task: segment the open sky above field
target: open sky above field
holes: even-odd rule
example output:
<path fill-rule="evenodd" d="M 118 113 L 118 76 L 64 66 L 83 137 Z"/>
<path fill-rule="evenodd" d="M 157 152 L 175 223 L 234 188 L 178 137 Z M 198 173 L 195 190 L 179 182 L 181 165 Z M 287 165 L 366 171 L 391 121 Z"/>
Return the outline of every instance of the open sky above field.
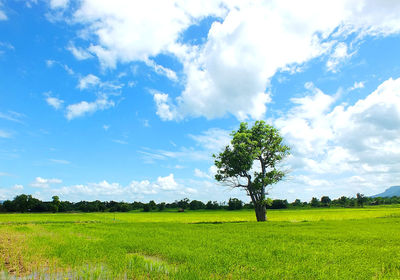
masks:
<path fill-rule="evenodd" d="M 224 201 L 234 196 L 248 201 L 244 192 L 227 188 L 214 183 L 212 155 L 229 143 L 231 131 L 237 129 L 241 121 L 253 122 L 262 119 L 278 128 L 293 151 L 285 164 L 292 171 L 286 180 L 277 184 L 270 193 L 272 198 L 309 199 L 313 196 L 354 196 L 357 191 L 371 196 L 400 181 L 400 1 L 256 1 L 212 0 L 208 1 L 52 0 L 0 1 L 0 201 L 24 192 L 42 199 L 50 199 L 52 195 L 59 195 L 62 200 L 142 200 L 170 201 L 183 198 Z"/>

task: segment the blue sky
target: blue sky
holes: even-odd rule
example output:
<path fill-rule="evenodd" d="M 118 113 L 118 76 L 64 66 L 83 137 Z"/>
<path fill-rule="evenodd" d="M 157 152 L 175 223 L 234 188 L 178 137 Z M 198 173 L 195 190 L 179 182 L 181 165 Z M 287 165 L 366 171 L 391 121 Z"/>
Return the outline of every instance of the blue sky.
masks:
<path fill-rule="evenodd" d="M 0 1 L 0 199 L 9 199 L 20 193 L 28 193 L 45 200 L 56 194 L 63 200 L 113 200 L 170 201 L 187 197 L 191 199 L 225 201 L 234 196 L 249 201 L 244 192 L 219 185 L 213 180 L 213 164 L 212 155 L 229 143 L 229 133 L 238 128 L 241 121 L 253 122 L 262 119 L 279 128 L 293 152 L 284 165 L 292 171 L 286 179 L 274 186 L 270 197 L 308 200 L 315 196 L 354 196 L 356 192 L 372 195 L 400 182 L 400 21 L 400 4 L 392 1 L 308 1 L 304 3 L 277 1 L 172 1 L 102 1 L 96 0 Z"/>

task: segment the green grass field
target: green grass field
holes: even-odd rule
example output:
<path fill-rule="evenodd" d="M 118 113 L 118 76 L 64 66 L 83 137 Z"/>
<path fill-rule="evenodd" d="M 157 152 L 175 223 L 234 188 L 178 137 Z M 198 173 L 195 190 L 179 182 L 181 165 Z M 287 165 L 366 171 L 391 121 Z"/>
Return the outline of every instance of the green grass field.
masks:
<path fill-rule="evenodd" d="M 0 279 L 14 279 L 18 277 L 25 279 L 400 279 L 400 206 L 394 207 L 375 207 L 360 209 L 333 209 L 277 210 L 268 212 L 268 222 L 257 224 L 253 210 L 221 211 L 155 212 L 67 214 L 0 214 Z"/>

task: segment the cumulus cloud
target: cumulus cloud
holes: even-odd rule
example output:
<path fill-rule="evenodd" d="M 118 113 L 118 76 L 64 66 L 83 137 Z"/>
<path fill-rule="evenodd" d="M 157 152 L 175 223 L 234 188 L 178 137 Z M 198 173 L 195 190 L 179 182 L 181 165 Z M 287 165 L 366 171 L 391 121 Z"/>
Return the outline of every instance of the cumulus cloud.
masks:
<path fill-rule="evenodd" d="M 50 7 L 53 9 L 64 9 L 68 6 L 69 2 L 69 0 L 50 0 Z"/>
<path fill-rule="evenodd" d="M 146 195 L 157 194 L 157 191 L 150 182 L 151 181 L 145 180 L 141 181 L 133 181 L 129 184 L 128 189 L 133 193 L 141 195 Z"/>
<path fill-rule="evenodd" d="M 362 88 L 364 88 L 364 86 L 365 86 L 363 81 L 359 81 L 361 82 L 356 82 L 353 84 L 354 85 L 350 87 L 349 90 L 350 91 Z"/>
<path fill-rule="evenodd" d="M 92 44 L 88 49 L 96 55 L 104 66 L 109 67 L 114 67 L 118 61 L 125 62 L 139 60 L 144 61 L 151 57 L 166 51 L 177 42 L 181 33 L 188 27 L 204 16 L 213 15 L 222 15 L 223 10 L 218 1 L 209 1 L 200 5 L 195 1 L 158 1 L 154 0 L 138 2 L 119 0 L 111 2 L 109 1 L 87 0 L 82 2 L 78 9 L 74 14 L 74 19 L 76 22 L 85 23 L 85 31 L 96 36 L 98 40 L 97 44 Z"/>
<path fill-rule="evenodd" d="M 68 186 L 64 186 L 60 188 L 54 189 L 51 190 L 53 194 L 57 194 L 61 197 L 65 197 L 70 199 L 81 200 L 82 196 L 88 199 L 101 199 L 106 197 L 112 199 L 116 197 L 127 196 L 126 189 L 118 183 L 110 183 L 105 180 L 97 183 L 80 184 Z"/>
<path fill-rule="evenodd" d="M 83 101 L 73 104 L 71 104 L 65 107 L 65 117 L 69 120 L 93 113 L 100 110 L 105 110 L 115 106 L 114 101 L 108 99 L 107 95 L 101 94 L 97 94 L 98 98 L 92 102 Z M 106 84 L 101 82 L 99 78 L 95 76 L 90 74 L 80 80 L 79 87 L 83 89 L 94 86 L 98 84 Z M 64 109 L 64 100 L 51 96 L 51 91 L 44 94 L 46 96 L 45 100 L 47 104 L 54 108 L 56 110 Z"/>
<path fill-rule="evenodd" d="M 382 189 L 392 184 L 398 184 L 400 172 L 400 78 L 386 80 L 371 94 L 352 105 L 343 104 L 335 105 L 335 98 L 313 87 L 312 93 L 302 98 L 292 99 L 294 106 L 285 117 L 278 118 L 274 122 L 292 148 L 292 157 L 288 160 L 292 167 L 297 173 L 302 172 L 303 176 L 307 176 L 307 185 L 315 187 L 320 186 L 329 186 L 329 192 L 335 192 L 339 185 L 346 186 L 341 191 L 358 190 L 372 195 L 378 188 Z M 328 184 L 326 180 L 327 176 L 331 176 Z M 361 182 L 358 178 L 365 178 Z"/>
<path fill-rule="evenodd" d="M 160 188 L 162 190 L 176 190 L 178 186 L 174 179 L 174 176 L 171 172 L 171 174 L 165 177 L 158 177 L 155 186 L 156 188 Z"/>
<path fill-rule="evenodd" d="M 31 187 L 40 188 L 48 188 L 52 185 L 57 184 L 61 184 L 63 180 L 55 178 L 48 179 L 40 177 L 36 177 L 34 183 L 33 181 L 30 185 Z"/>
<path fill-rule="evenodd" d="M 123 84 L 111 81 L 107 81 L 103 82 L 100 78 L 92 74 L 89 74 L 79 79 L 79 82 L 77 87 L 81 90 L 87 89 L 91 89 L 96 88 L 96 87 L 115 92 L 112 94 L 117 94 L 117 91 L 123 87 Z"/>
<path fill-rule="evenodd" d="M 98 98 L 93 102 L 84 101 L 64 106 L 64 102 L 65 101 L 51 95 L 51 92 L 44 93 L 46 103 L 57 110 L 64 109 L 65 117 L 69 120 L 91 114 L 97 111 L 105 110 L 115 106 L 115 102 L 108 98 L 113 95 L 115 96 L 120 94 L 120 90 L 124 85 L 113 81 L 107 81 L 103 82 L 100 78 L 92 74 L 89 74 L 83 77 L 80 77 L 77 87 L 81 90 L 88 90 L 86 89 L 96 90 L 95 94 Z M 51 67 L 55 62 L 69 69 L 68 66 L 61 64 L 56 61 L 49 60 L 51 61 L 47 61 L 47 65 Z M 4 114 L 0 113 L 0 118 L 8 117 Z"/>
<path fill-rule="evenodd" d="M 328 70 L 334 73 L 338 71 L 338 69 L 339 65 L 352 56 L 355 53 L 348 53 L 348 48 L 346 44 L 347 43 L 340 42 L 342 43 L 337 44 L 333 52 L 328 60 L 326 64 Z"/>
<path fill-rule="evenodd" d="M 79 83 L 78 88 L 82 90 L 91 87 L 95 86 L 101 83 L 101 79 L 96 76 L 92 74 L 88 74 L 87 76 L 83 77 L 79 80 Z"/>
<path fill-rule="evenodd" d="M 232 114 L 241 120 L 250 118 L 258 119 L 263 117 L 271 100 L 268 90 L 270 78 L 280 71 L 294 69 L 313 58 L 323 55 L 327 57 L 327 66 L 330 71 L 337 71 L 342 63 L 351 56 L 346 40 L 350 34 L 356 33 L 356 41 L 367 35 L 376 36 L 384 36 L 399 32 L 400 28 L 400 3 L 395 1 L 355 1 L 347 0 L 325 2 L 311 0 L 306 3 L 297 3 L 281 1 L 256 2 L 215 0 L 199 4 L 198 1 L 149 1 L 141 2 L 121 0 L 113 1 L 83 0 L 74 12 L 73 21 L 83 26 L 81 33 L 88 35 L 82 39 L 90 39 L 90 45 L 84 50 L 96 55 L 103 67 L 115 68 L 118 63 L 126 63 L 134 61 L 148 61 L 160 54 L 174 55 L 183 65 L 184 89 L 178 97 L 172 97 L 163 92 L 154 96 L 158 115 L 164 120 L 178 120 L 188 116 L 214 118 L 228 114 Z M 182 41 L 181 35 L 190 26 L 197 23 L 206 16 L 219 18 L 212 25 L 203 44 L 195 45 Z M 155 71 L 175 79 L 175 74 L 162 65 L 154 67 Z"/>
<path fill-rule="evenodd" d="M 171 105 L 171 102 L 168 96 L 168 94 L 153 91 L 154 93 L 153 98 L 156 104 L 157 109 L 156 114 L 163 120 L 170 120 L 177 119 L 178 117 L 176 110 L 174 109 L 174 105 Z"/>
<path fill-rule="evenodd" d="M 63 107 L 63 105 L 64 101 L 58 98 L 54 97 L 48 96 L 46 99 L 47 104 L 51 106 L 52 107 L 57 110 Z"/>
<path fill-rule="evenodd" d="M 60 196 L 75 199 L 81 199 L 82 196 L 92 199 L 120 199 L 129 200 L 147 197 L 149 198 L 159 194 L 171 194 L 171 195 L 195 193 L 196 190 L 188 188 L 176 182 L 173 174 L 172 173 L 164 177 L 161 176 L 152 182 L 148 180 L 136 181 L 131 181 L 128 185 L 124 186 L 119 183 L 110 183 L 105 180 L 97 183 L 80 184 L 62 187 L 57 189 L 51 189 L 52 193 L 60 195 Z"/>
<path fill-rule="evenodd" d="M 66 109 L 66 117 L 69 121 L 75 118 L 84 116 L 84 115 L 93 113 L 100 110 L 105 110 L 115 106 L 113 105 L 115 105 L 114 101 L 106 99 L 107 98 L 100 98 L 92 102 L 83 101 L 75 104 L 68 105 Z"/>

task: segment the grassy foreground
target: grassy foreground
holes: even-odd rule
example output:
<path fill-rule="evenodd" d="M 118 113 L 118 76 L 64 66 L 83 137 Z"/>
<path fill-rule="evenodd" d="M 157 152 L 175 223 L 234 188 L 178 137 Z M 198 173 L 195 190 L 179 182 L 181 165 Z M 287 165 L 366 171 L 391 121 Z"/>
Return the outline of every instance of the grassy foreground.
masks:
<path fill-rule="evenodd" d="M 23 279 L 221 279 L 400 279 L 400 207 L 372 207 L 361 209 L 334 209 L 278 210 L 268 212 L 269 222 L 257 224 L 253 211 L 206 211 L 151 213 L 35 214 L 0 214 L 0 279 L 15 279 L 16 276 Z"/>

